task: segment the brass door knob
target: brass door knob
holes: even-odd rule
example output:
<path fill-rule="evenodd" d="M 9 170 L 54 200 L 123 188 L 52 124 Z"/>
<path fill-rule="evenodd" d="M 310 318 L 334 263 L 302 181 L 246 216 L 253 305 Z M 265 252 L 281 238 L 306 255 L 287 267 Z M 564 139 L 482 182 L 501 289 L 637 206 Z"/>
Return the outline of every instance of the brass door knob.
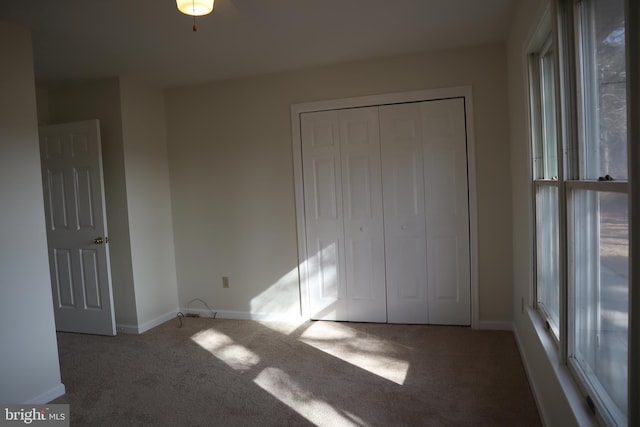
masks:
<path fill-rule="evenodd" d="M 105 243 L 105 239 L 101 236 L 94 239 L 94 243 L 97 245 L 101 245 L 101 244 Z"/>

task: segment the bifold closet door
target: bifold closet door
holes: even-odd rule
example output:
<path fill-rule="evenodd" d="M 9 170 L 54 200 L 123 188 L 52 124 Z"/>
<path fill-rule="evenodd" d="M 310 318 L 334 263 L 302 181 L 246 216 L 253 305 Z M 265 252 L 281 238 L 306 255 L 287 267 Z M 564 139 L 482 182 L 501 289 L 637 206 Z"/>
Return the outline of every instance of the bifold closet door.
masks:
<path fill-rule="evenodd" d="M 467 160 L 464 99 L 453 99 L 384 106 L 380 106 L 380 120 L 383 178 L 388 322 L 393 323 L 417 323 L 467 325 L 471 324 L 470 301 L 470 271 Z"/>
<path fill-rule="evenodd" d="M 386 304 L 383 216 L 378 111 L 377 107 L 306 113 L 301 115 L 306 234 L 310 307 L 312 319 L 381 322 L 387 322 Z"/>

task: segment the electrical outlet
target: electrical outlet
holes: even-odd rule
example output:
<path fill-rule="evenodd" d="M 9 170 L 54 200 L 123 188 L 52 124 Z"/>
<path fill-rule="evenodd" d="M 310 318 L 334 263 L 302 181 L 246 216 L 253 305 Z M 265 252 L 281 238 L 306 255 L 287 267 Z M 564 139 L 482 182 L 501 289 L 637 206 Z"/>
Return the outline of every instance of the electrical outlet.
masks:
<path fill-rule="evenodd" d="M 223 276 L 222 279 L 222 284 L 223 288 L 229 288 L 229 277 L 227 276 Z"/>

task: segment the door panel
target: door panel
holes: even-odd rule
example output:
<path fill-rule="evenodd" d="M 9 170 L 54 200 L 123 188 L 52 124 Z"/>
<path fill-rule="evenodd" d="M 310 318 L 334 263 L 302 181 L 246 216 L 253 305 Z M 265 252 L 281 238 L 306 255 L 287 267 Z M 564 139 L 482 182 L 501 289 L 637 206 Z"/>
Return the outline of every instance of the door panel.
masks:
<path fill-rule="evenodd" d="M 372 207 L 371 182 L 371 170 L 370 159 L 366 156 L 351 155 L 346 162 L 347 173 L 346 174 L 349 186 L 347 189 L 347 209 L 345 213 L 349 219 L 365 218 L 369 219 L 373 217 Z"/>
<path fill-rule="evenodd" d="M 402 311 L 403 300 L 414 300 L 423 297 L 421 293 L 423 287 L 424 279 L 421 268 L 415 268 L 423 264 L 421 256 L 423 243 L 421 239 L 407 237 L 395 239 L 388 246 L 388 252 L 394 255 L 389 260 L 390 271 L 403 271 L 402 281 L 395 282 L 394 287 L 389 289 L 389 293 L 393 295 L 389 302 L 395 304 L 394 309 L 395 312 Z"/>
<path fill-rule="evenodd" d="M 350 243 L 348 257 L 352 261 L 353 266 L 349 271 L 351 274 L 349 278 L 353 285 L 350 289 L 350 298 L 354 300 L 372 300 L 374 287 L 370 285 L 374 282 L 375 278 L 373 274 L 374 270 L 374 265 L 372 264 L 373 256 L 373 243 L 369 240 L 352 240 Z"/>
<path fill-rule="evenodd" d="M 313 159 L 313 168 L 312 173 L 313 187 L 313 194 L 314 198 L 313 203 L 316 221 L 326 220 L 331 220 L 335 221 L 339 220 L 338 210 L 339 206 L 337 182 L 338 177 L 336 169 L 336 159 L 331 157 L 327 158 L 317 158 Z"/>
<path fill-rule="evenodd" d="M 343 298 L 342 289 L 338 287 L 338 267 L 340 264 L 338 260 L 340 257 L 339 240 L 327 241 L 318 239 L 318 270 L 320 285 L 319 289 L 320 293 L 319 298 L 323 300 L 331 299 L 332 301 Z"/>
<path fill-rule="evenodd" d="M 459 186 L 458 168 L 456 164 L 456 151 L 449 149 L 444 149 L 432 148 L 428 153 L 425 149 L 425 200 L 427 200 L 426 211 L 428 217 L 439 216 L 458 215 L 458 202 L 457 193 Z"/>
<path fill-rule="evenodd" d="M 75 211 L 78 227 L 80 229 L 86 229 L 95 230 L 95 221 L 93 209 L 94 203 L 92 192 L 93 188 L 90 168 L 83 167 L 79 167 L 74 170 L 74 180 L 76 203 L 75 205 L 77 210 Z"/>
<path fill-rule="evenodd" d="M 457 254 L 458 250 L 457 239 L 445 237 L 432 238 L 428 242 L 428 264 L 434 267 L 429 270 L 432 274 L 428 280 L 434 284 L 433 300 L 438 301 L 451 301 L 455 302 L 459 300 L 459 295 L 457 283 L 458 279 L 457 274 L 459 267 L 457 260 Z"/>
<path fill-rule="evenodd" d="M 66 207 L 65 182 L 64 171 L 61 169 L 51 169 L 46 171 L 45 193 L 48 191 L 49 197 L 49 218 L 50 226 L 52 230 L 69 228 L 67 211 Z"/>
<path fill-rule="evenodd" d="M 304 184 L 308 258 L 307 258 L 311 318 L 321 320 L 343 320 L 347 312 L 344 255 L 343 205 L 342 198 L 342 171 L 340 159 L 340 145 L 337 112 L 330 111 L 311 114 L 303 114 L 301 118 L 301 127 L 303 144 Z"/>
<path fill-rule="evenodd" d="M 311 317 L 315 319 L 366 321 L 386 321 L 384 269 L 384 252 L 380 163 L 377 110 L 373 108 L 311 113 L 302 114 L 301 123 L 303 146 L 303 167 L 307 237 Z M 332 243 L 323 246 L 322 241 Z"/>
<path fill-rule="evenodd" d="M 109 335 L 115 335 L 115 323 L 113 306 L 108 247 L 106 243 L 98 245 L 93 241 L 100 236 L 106 242 L 106 223 L 99 129 L 97 120 L 40 127 L 41 158 L 51 276 L 57 330 L 62 331 Z"/>
<path fill-rule="evenodd" d="M 98 267 L 97 259 L 98 255 L 96 250 L 81 250 L 81 258 L 82 266 L 81 270 L 83 271 L 82 280 L 84 300 L 84 304 L 87 309 L 102 309 L 99 288 L 99 279 L 97 275 Z"/>
<path fill-rule="evenodd" d="M 54 269 L 55 275 L 54 279 L 55 289 L 54 297 L 56 294 L 58 298 L 58 303 L 60 307 L 69 308 L 75 308 L 75 294 L 73 277 L 71 263 L 71 251 L 64 249 L 54 249 L 54 260 L 55 264 Z"/>
<path fill-rule="evenodd" d="M 429 324 L 471 325 L 470 300 L 470 262 L 466 134 L 464 110 L 464 99 L 453 99 L 420 103 L 419 107 L 423 126 L 423 140 L 425 172 L 426 223 L 428 256 Z"/>
<path fill-rule="evenodd" d="M 451 99 L 380 107 L 380 115 L 382 144 L 387 281 L 389 321 L 395 323 L 422 323 L 470 325 L 470 276 L 468 198 L 465 118 L 463 99 Z"/>
<path fill-rule="evenodd" d="M 387 322 L 384 259 L 384 243 L 381 176 L 378 114 L 377 107 L 343 110 L 339 111 L 339 117 L 343 184 L 345 205 L 344 222 L 345 246 L 350 249 L 346 252 L 348 314 L 347 321 Z"/>
<path fill-rule="evenodd" d="M 380 120 L 384 205 L 384 227 L 385 231 L 388 322 L 393 323 L 427 323 L 428 317 L 427 293 L 426 244 L 424 189 L 422 143 L 422 130 L 420 114 L 415 104 L 401 104 L 380 107 Z"/>

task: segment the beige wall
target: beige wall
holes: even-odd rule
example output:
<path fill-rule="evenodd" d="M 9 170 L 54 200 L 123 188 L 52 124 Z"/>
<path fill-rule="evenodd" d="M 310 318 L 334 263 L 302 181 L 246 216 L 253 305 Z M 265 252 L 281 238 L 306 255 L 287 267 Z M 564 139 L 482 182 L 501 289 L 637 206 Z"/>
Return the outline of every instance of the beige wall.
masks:
<path fill-rule="evenodd" d="M 69 122 L 99 118 L 102 147 L 106 206 L 113 289 L 115 317 L 118 324 L 137 325 L 136 303 L 133 282 L 133 268 L 131 260 L 131 249 L 124 161 L 124 151 L 120 102 L 120 84 L 118 78 L 69 84 L 49 89 L 46 97 L 42 94 L 40 98 L 48 99 L 48 109 L 40 108 L 41 113 L 48 111 L 49 124 Z"/>
<path fill-rule="evenodd" d="M 126 187 L 132 263 L 136 300 L 138 326 L 142 329 L 147 329 L 164 316 L 174 316 L 178 306 L 171 205 L 165 124 L 164 95 L 161 89 L 148 86 L 131 80 L 121 79 L 120 84 Z"/>
<path fill-rule="evenodd" d="M 474 99 L 479 233 L 479 293 L 481 321 L 512 321 L 512 290 L 510 153 L 507 118 L 506 54 L 502 45 L 367 61 L 166 90 L 168 137 L 180 306 L 195 298 L 202 298 L 220 310 L 293 314 L 299 312 L 296 233 L 290 107 L 294 103 L 396 92 L 468 85 L 472 86 Z M 231 288 L 222 290 L 220 277 L 231 276 Z"/>
<path fill-rule="evenodd" d="M 63 394 L 65 390 L 60 377 L 47 246 L 38 137 L 31 39 L 27 30 L 0 21 L 0 91 L 0 201 L 0 403 L 45 403 Z"/>

